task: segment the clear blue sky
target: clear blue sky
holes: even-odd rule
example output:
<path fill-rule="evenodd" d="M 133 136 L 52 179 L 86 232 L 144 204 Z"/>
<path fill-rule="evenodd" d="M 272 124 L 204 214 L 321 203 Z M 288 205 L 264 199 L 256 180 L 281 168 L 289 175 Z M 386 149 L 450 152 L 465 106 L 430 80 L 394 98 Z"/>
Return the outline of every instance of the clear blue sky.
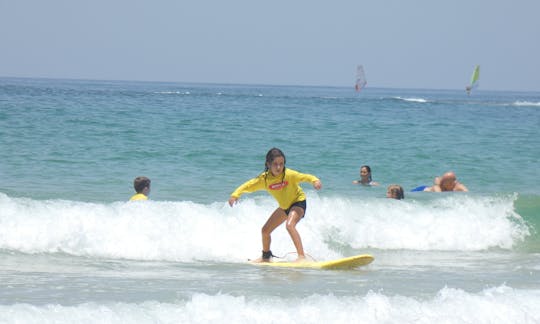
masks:
<path fill-rule="evenodd" d="M 447 1 L 425 0 L 382 0 L 378 1 L 352 0 L 321 1 L 315 0 L 262 1 L 252 0 L 90 0 L 0 0 L 0 76 L 199 82 L 259 84 L 353 86 L 356 64 L 363 64 L 370 87 L 461 89 L 467 84 L 475 64 L 481 64 L 480 89 L 540 91 L 540 0 L 459 0 Z"/>

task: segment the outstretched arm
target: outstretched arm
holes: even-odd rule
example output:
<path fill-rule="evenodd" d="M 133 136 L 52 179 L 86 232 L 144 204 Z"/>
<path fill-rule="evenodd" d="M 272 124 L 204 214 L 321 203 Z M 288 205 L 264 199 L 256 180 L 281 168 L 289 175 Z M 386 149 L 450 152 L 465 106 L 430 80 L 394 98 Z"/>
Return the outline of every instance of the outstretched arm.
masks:
<path fill-rule="evenodd" d="M 264 189 L 264 182 L 263 178 L 260 176 L 255 178 L 254 178 L 247 181 L 236 189 L 231 195 L 228 201 L 230 206 L 232 207 L 238 200 L 242 194 Z"/>

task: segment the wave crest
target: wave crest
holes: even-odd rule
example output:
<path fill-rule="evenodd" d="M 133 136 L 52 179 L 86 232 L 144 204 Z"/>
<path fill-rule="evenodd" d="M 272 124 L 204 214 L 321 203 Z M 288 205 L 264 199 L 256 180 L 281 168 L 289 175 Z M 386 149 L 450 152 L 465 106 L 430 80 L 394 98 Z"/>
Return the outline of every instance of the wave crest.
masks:
<path fill-rule="evenodd" d="M 31 253 L 52 253 L 61 252 L 79 256 L 152 260 L 189 261 L 201 260 L 224 261 L 243 261 L 260 253 L 260 229 L 277 204 L 270 198 L 254 196 L 231 208 L 225 203 L 201 204 L 185 201 L 179 202 L 153 201 L 104 204 L 57 200 L 40 201 L 22 198 L 12 198 L 0 193 L 0 249 Z M 341 257 L 345 247 L 360 250 L 370 249 L 455 250 L 473 251 L 494 248 L 510 249 L 530 235 L 529 227 L 514 210 L 516 196 L 482 197 L 455 195 L 421 201 L 410 199 L 404 201 L 376 198 L 367 198 L 355 200 L 338 197 L 321 197 L 311 192 L 306 216 L 298 226 L 306 251 L 318 259 Z M 295 250 L 286 230 L 282 225 L 272 233 L 272 249 L 276 255 Z"/>

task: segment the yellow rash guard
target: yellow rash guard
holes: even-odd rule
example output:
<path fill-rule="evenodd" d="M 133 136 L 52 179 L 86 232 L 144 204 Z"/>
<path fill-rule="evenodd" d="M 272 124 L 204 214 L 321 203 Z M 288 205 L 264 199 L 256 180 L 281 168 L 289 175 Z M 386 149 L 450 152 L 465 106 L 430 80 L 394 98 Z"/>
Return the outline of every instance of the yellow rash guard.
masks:
<path fill-rule="evenodd" d="M 134 195 L 130 198 L 130 201 L 144 200 L 148 200 L 148 197 L 145 195 L 141 193 L 138 193 Z"/>
<path fill-rule="evenodd" d="M 299 184 L 303 182 L 312 183 L 320 179 L 310 174 L 304 174 L 291 169 L 285 169 L 285 178 L 282 173 L 276 177 L 270 171 L 261 173 L 258 177 L 249 180 L 237 188 L 231 195 L 232 197 L 239 198 L 244 193 L 250 193 L 255 191 L 264 190 L 268 191 L 279 203 L 279 207 L 285 210 L 289 208 L 293 203 L 307 199 Z"/>

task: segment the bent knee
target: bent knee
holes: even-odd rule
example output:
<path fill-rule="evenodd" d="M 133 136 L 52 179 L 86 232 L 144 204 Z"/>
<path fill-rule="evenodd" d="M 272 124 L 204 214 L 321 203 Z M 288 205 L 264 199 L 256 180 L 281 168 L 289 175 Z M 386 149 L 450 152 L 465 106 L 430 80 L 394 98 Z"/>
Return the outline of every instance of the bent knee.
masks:
<path fill-rule="evenodd" d="M 296 228 L 297 222 L 293 221 L 288 221 L 286 224 L 286 228 L 288 232 L 295 231 L 296 231 Z"/>

